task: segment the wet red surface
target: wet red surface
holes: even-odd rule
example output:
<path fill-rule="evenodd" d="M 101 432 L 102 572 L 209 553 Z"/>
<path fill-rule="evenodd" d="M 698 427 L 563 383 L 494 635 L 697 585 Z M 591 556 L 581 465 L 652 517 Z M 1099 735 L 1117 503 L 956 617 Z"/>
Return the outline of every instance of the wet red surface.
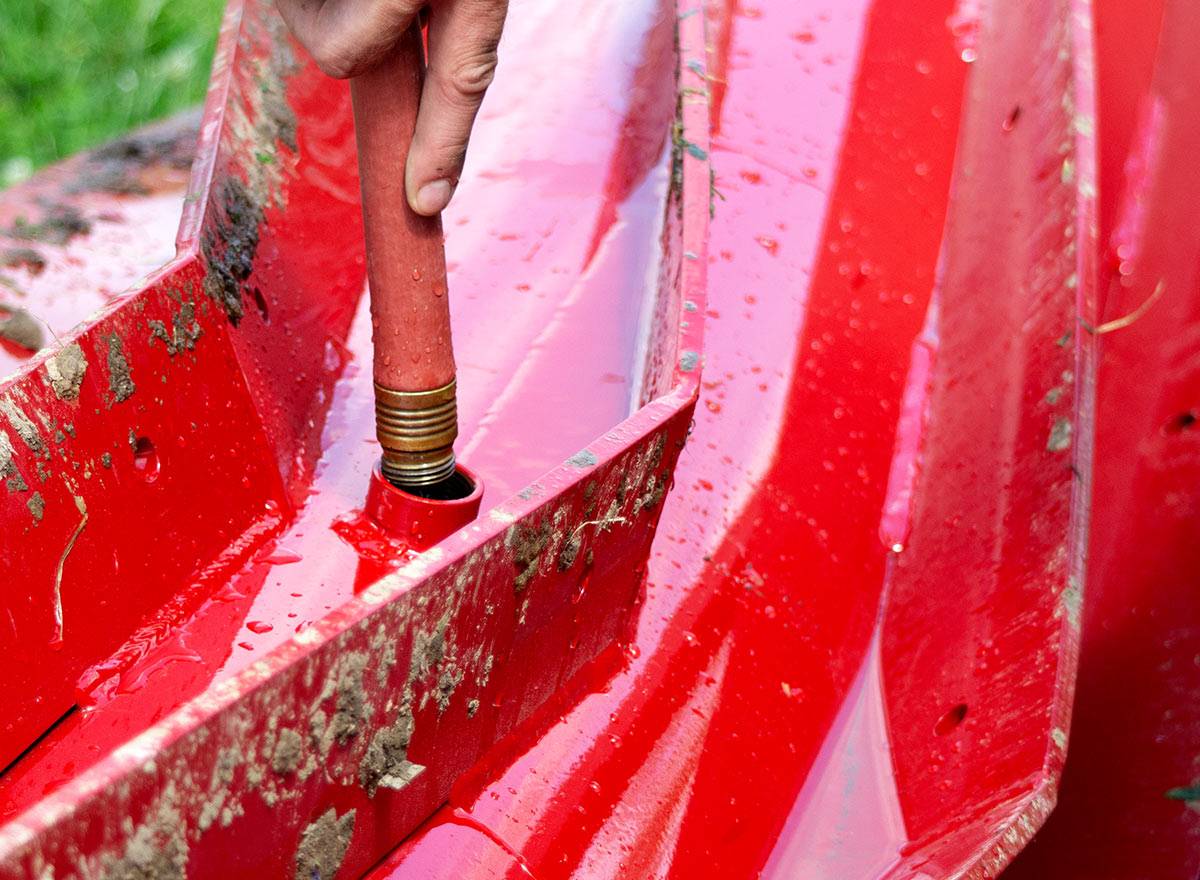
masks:
<path fill-rule="evenodd" d="M 429 820 L 376 870 L 376 877 L 892 877 L 993 876 L 1043 819 L 1053 797 L 1074 670 L 1080 508 L 1086 510 L 1091 343 L 1054 344 L 1092 293 L 1069 239 L 1087 237 L 1090 140 L 1074 141 L 1063 96 L 1083 89 L 1064 3 L 998 23 L 949 0 L 861 3 L 594 3 L 583 9 L 531 0 L 516 5 L 461 189 L 445 220 L 462 418 L 459 454 L 487 483 L 484 509 L 538 497 L 543 473 L 600 437 L 617 444 L 635 439 L 625 417 L 663 391 L 654 358 L 692 370 L 702 352 L 660 350 L 664 312 L 707 321 L 702 398 L 653 549 L 633 633 L 569 681 L 541 681 L 552 702 L 494 742 L 475 733 L 422 744 L 430 777 L 470 749 L 488 749 L 433 816 L 415 799 L 378 801 L 351 851 L 356 868 L 426 816 Z M 414 562 L 414 554 L 358 515 L 375 455 L 359 230 L 269 207 L 250 287 L 281 293 L 247 309 L 215 357 L 238 359 L 247 385 L 227 419 L 264 419 L 240 487 L 223 499 L 197 474 L 198 511 L 230 515 L 228 550 L 192 547 L 183 559 L 210 558 L 142 627 L 123 621 L 115 659 L 88 665 L 77 694 L 81 707 L 0 780 L 4 816 L 35 803 L 188 698 L 242 688 L 259 660 L 295 651 L 384 573 Z M 711 89 L 713 207 L 708 302 L 656 303 L 646 294 L 672 265 L 662 247 L 672 239 L 671 70 L 676 21 L 683 55 L 677 93 L 693 116 Z M 335 212 L 355 197 L 345 95 L 300 75 L 286 94 L 301 120 L 295 148 L 306 164 L 289 198 Z M 593 617 L 613 612 L 608 580 L 584 574 L 562 605 L 534 610 L 559 625 L 518 648 L 529 680 L 542 663 L 564 674 Z M 193 868 L 213 871 L 247 834 L 275 835 L 239 867 L 289 864 L 297 835 L 255 803 L 243 820 L 194 842 Z M 149 449 L 135 437 L 129 470 L 145 485 L 172 485 L 187 461 L 174 442 Z M 286 814 L 301 826 L 326 806 L 364 810 L 356 784 L 341 784 Z M 229 472 L 180 417 L 171 427 Z M 182 544 L 192 523 L 147 525 Z M 676 149 L 696 161 L 709 154 L 676 131 Z M 81 543 L 73 562 L 96 565 L 96 544 Z M 42 527 L 74 528 L 58 506 Z M 585 522 L 599 535 L 616 522 L 606 516 Z"/>
<path fill-rule="evenodd" d="M 1016 566 L 971 565 L 956 573 L 944 569 L 972 556 L 961 540 L 968 534 L 997 534 L 987 552 L 1002 558 L 1026 552 L 1064 558 L 1071 476 L 1047 453 L 1043 413 L 1031 412 L 1021 434 L 1029 484 L 1060 499 L 1045 541 L 990 532 L 993 496 L 1017 507 L 1014 523 L 1045 505 L 1007 478 L 979 503 L 939 487 L 1012 469 L 1013 423 L 979 411 L 977 404 L 1022 387 L 1029 365 L 989 354 L 990 378 L 964 360 L 989 322 L 964 317 L 981 309 L 978 292 L 953 275 L 932 308 L 941 249 L 966 76 L 979 45 L 978 22 L 947 4 L 713 4 L 708 9 L 710 83 L 713 90 L 713 163 L 718 194 L 711 234 L 706 368 L 692 444 L 682 458 L 652 558 L 646 598 L 624 670 L 583 699 L 546 711 L 548 729 L 502 745 L 455 790 L 448 805 L 372 875 L 392 878 L 507 877 L 950 877 L 981 855 L 990 872 L 1007 860 L 995 834 L 1023 810 L 1049 748 L 1048 731 L 1021 714 L 1036 705 L 1047 720 L 1062 711 L 1060 652 L 1072 642 L 1056 609 L 1067 575 L 1058 569 L 1038 600 Z M 957 410 L 976 422 L 974 451 L 931 433 L 926 422 L 955 424 Z M 1044 320 L 1069 327 L 1075 295 L 1061 285 Z M 974 694 L 1023 678 L 1022 708 Z M 1074 356 L 1062 350 L 1041 368 L 1057 381 Z M 1003 657 L 994 640 L 1021 633 L 1032 642 Z M 958 208 L 963 239 L 973 235 L 969 210 Z M 911 674 L 912 663 L 939 664 L 944 672 Z"/>
<path fill-rule="evenodd" d="M 1191 48 L 1200 34 L 1200 14 L 1190 4 L 1101 2 L 1096 5 L 1102 255 L 1097 278 L 1105 296 L 1103 318 L 1123 325 L 1102 335 L 1097 397 L 1096 484 L 1076 707 L 1058 809 L 1011 870 L 1013 878 L 1153 878 L 1193 880 L 1200 871 L 1200 819 L 1194 782 L 1200 777 L 1196 731 L 1200 729 L 1200 604 L 1196 602 L 1197 388 L 1200 381 L 1195 353 L 1200 285 L 1195 257 L 1200 241 L 1200 179 L 1194 157 L 1200 145 L 1200 106 L 1192 72 Z"/>
<path fill-rule="evenodd" d="M 521 98 L 527 73 L 514 63 L 493 90 L 471 161 L 492 171 L 467 177 L 445 221 L 460 373 L 460 459 L 481 474 L 487 488 L 484 509 L 513 494 L 631 413 L 637 367 L 639 320 L 646 281 L 657 271 L 657 236 L 667 188 L 668 128 L 674 95 L 661 89 L 653 111 L 623 129 L 587 121 L 591 106 L 620 107 L 630 100 L 629 32 L 609 33 L 604 15 L 597 11 L 580 22 L 575 45 L 588 45 L 593 61 L 560 77 L 544 99 L 569 101 L 577 112 L 547 115 Z M 406 551 L 365 525 L 347 525 L 364 503 L 365 479 L 378 455 L 369 373 L 370 323 L 365 296 L 349 302 L 355 313 L 345 342 L 325 341 L 323 366 L 331 380 L 324 407 L 314 415 L 323 425 L 313 452 L 298 451 L 292 481 L 296 510 L 267 510 L 255 539 L 241 541 L 113 656 L 84 675 L 78 698 L 86 710 L 70 717 L 0 782 L 4 814 L 11 816 L 140 728 L 213 683 L 235 676 L 258 656 L 278 646 L 407 558 Z M 657 140 L 627 172 L 637 182 L 615 203 L 603 197 L 610 162 L 628 137 Z M 271 319 L 299 327 L 346 322 L 337 313 L 284 315 L 279 308 Z M 649 2 L 629 17 L 646 28 L 657 19 Z M 656 51 L 651 72 L 659 78 L 669 69 L 671 58 Z M 506 172 L 498 151 L 521 168 Z M 510 39 L 522 39 L 519 21 Z M 497 290 L 497 277 L 513 282 Z M 542 53 L 537 65 L 555 62 Z"/>

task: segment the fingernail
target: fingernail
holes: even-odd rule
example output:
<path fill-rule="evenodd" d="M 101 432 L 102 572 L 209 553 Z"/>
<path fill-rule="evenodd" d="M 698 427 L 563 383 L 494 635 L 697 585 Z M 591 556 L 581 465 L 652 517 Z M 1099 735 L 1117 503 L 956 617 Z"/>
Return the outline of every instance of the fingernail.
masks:
<path fill-rule="evenodd" d="M 453 193 L 453 187 L 448 180 L 442 179 L 424 185 L 418 191 L 414 208 L 418 213 L 428 216 L 436 214 L 446 207 Z"/>

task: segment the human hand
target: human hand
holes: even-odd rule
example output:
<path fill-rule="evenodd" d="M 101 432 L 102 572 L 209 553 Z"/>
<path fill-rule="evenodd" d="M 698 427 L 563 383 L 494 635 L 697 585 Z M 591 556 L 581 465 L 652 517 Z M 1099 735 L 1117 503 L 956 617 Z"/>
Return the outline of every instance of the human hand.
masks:
<path fill-rule="evenodd" d="M 445 208 L 458 184 L 474 120 L 496 69 L 498 45 L 507 9 L 507 0 L 436 0 L 429 4 L 428 65 L 414 135 L 406 167 L 405 186 L 408 202 L 418 214 L 433 216 Z M 275 0 L 288 27 L 325 73 L 338 79 L 357 76 L 381 59 L 396 43 L 426 4 L 423 0 Z"/>

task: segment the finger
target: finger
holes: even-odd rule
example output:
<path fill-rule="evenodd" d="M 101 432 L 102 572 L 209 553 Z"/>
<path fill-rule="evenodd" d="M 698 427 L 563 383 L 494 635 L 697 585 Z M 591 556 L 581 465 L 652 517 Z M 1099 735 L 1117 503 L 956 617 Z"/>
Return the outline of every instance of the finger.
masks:
<path fill-rule="evenodd" d="M 406 166 L 406 191 L 410 205 L 418 214 L 435 215 L 448 204 L 461 174 L 472 126 L 497 64 L 497 50 L 507 8 L 507 0 L 444 0 L 432 10 L 429 28 L 429 64 L 413 140 Z"/>
<path fill-rule="evenodd" d="M 351 78 L 369 67 L 391 48 L 422 6 L 422 0 L 275 0 L 281 15 L 295 36 L 325 73 L 336 78 Z"/>

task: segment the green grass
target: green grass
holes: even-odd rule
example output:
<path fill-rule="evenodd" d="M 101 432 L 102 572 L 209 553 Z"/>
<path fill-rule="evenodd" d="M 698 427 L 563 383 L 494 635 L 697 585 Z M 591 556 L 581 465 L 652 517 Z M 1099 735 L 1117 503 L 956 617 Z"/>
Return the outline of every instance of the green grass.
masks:
<path fill-rule="evenodd" d="M 38 167 L 114 137 L 138 125 L 198 103 L 204 95 L 224 0 L 0 0 L 0 187 L 19 180 Z"/>

